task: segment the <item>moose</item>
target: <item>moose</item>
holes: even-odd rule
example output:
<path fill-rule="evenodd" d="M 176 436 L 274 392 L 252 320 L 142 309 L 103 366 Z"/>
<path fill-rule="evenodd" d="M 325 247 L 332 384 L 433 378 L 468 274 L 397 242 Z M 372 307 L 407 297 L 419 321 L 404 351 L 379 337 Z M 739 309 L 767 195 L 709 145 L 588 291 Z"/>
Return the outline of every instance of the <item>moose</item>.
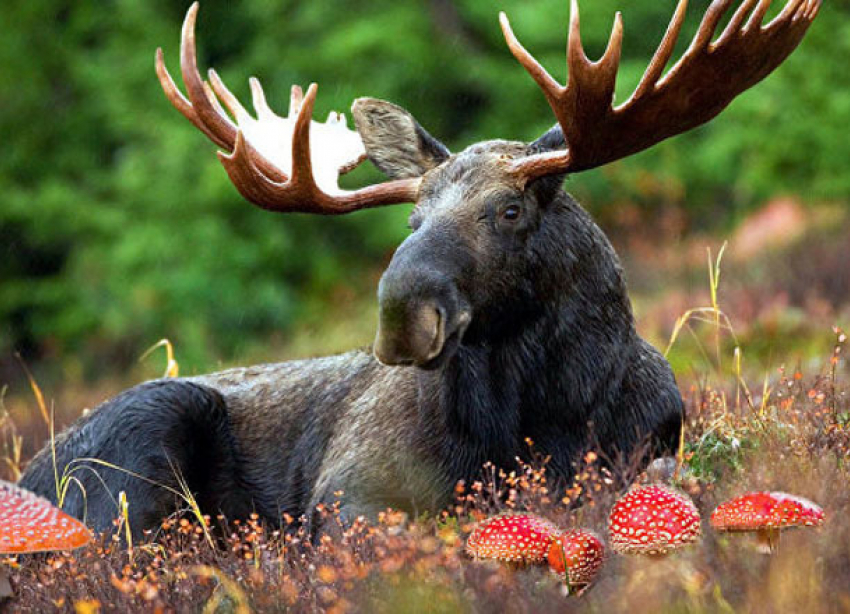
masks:
<path fill-rule="evenodd" d="M 212 69 L 207 82 L 198 73 L 195 42 L 196 2 L 187 12 L 182 31 L 180 61 L 186 96 L 178 89 L 157 49 L 156 72 L 169 102 L 223 151 L 217 153 L 234 186 L 249 201 L 269 211 L 335 215 L 383 205 L 415 203 L 410 218 L 411 234 L 401 243 L 378 284 L 379 319 L 373 351 L 233 369 L 195 377 L 159 379 L 138 385 L 106 401 L 70 426 L 32 460 L 21 480 L 21 486 L 57 501 L 56 473 L 81 459 L 97 459 L 63 498 L 64 510 L 102 531 L 112 526 L 119 492 L 126 493 L 132 530 L 152 528 L 178 508 L 175 489 L 188 487 L 202 510 L 235 519 L 253 513 L 277 525 L 284 513 L 313 522 L 318 504 L 340 500 L 343 521 L 392 507 L 411 511 L 438 510 L 450 503 L 458 480 L 474 481 L 487 461 L 507 470 L 541 452 L 548 457 L 547 474 L 557 484 L 569 481 L 583 452 L 595 448 L 606 458 L 632 454 L 648 443 L 655 454 L 675 449 L 683 418 L 683 402 L 665 357 L 637 334 L 621 265 L 608 239 L 581 206 L 562 189 L 564 176 L 623 158 L 711 120 L 737 96 L 772 72 L 796 47 L 819 10 L 821 0 L 788 0 L 776 17 L 764 24 L 770 0 L 743 0 L 717 35 L 733 0 L 713 0 L 688 48 L 665 74 L 686 15 L 687 0 L 681 0 L 659 46 L 631 97 L 614 107 L 614 93 L 624 25 L 618 12 L 606 51 L 596 63 L 582 49 L 577 1 L 572 0 L 567 52 L 567 85 L 557 82 L 518 41 L 504 13 L 499 17 L 508 48 L 543 91 L 558 123 L 531 144 L 492 139 L 453 154 L 399 106 L 372 98 L 358 98 L 351 108 L 356 131 L 336 112 L 324 124 L 311 120 L 318 87 L 293 88 L 288 117 L 272 112 L 257 79 L 250 80 L 256 117 L 250 115 Z M 367 158 L 390 180 L 351 191 L 339 188 L 337 179 Z"/>

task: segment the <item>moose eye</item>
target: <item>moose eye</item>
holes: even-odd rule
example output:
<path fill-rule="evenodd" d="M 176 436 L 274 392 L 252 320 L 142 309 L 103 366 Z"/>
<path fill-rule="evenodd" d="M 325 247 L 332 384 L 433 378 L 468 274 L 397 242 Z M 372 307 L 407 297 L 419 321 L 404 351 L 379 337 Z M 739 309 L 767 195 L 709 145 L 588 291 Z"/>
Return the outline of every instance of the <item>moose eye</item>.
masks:
<path fill-rule="evenodd" d="M 509 221 L 513 221 L 517 220 L 520 216 L 521 212 L 521 208 L 517 205 L 508 205 L 503 211 L 501 215 L 502 219 Z"/>

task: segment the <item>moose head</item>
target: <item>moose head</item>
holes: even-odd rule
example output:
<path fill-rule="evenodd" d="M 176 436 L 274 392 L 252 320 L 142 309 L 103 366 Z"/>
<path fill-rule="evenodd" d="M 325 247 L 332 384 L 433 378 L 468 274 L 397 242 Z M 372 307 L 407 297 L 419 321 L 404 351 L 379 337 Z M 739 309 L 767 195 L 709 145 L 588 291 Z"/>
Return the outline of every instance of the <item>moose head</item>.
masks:
<path fill-rule="evenodd" d="M 217 154 L 234 185 L 250 202 L 270 211 L 342 214 L 365 208 L 408 202 L 416 203 L 409 220 L 413 232 L 398 248 L 379 285 L 380 318 L 374 352 L 381 363 L 432 368 L 445 363 L 463 342 L 486 339 L 510 329 L 519 314 L 534 314 L 551 296 L 568 291 L 577 266 L 575 244 L 583 241 L 581 216 L 572 200 L 559 197 L 563 175 L 590 169 L 630 155 L 712 119 L 738 95 L 768 75 L 795 48 L 819 10 L 821 0 L 790 0 L 771 22 L 762 24 L 771 0 L 744 0 L 717 37 L 718 25 L 734 1 L 713 0 L 685 54 L 665 73 L 685 18 L 687 0 L 681 0 L 659 46 L 634 92 L 624 103 L 614 106 L 614 90 L 624 30 L 618 12 L 606 51 L 598 62 L 589 61 L 582 48 L 577 0 L 572 0 L 567 57 L 569 76 L 565 86 L 556 81 L 517 40 L 503 12 L 500 23 L 510 51 L 542 89 L 558 123 L 532 144 L 501 140 L 480 142 L 455 155 L 426 131 L 407 111 L 393 104 L 372 98 L 357 99 L 351 108 L 357 131 L 347 129 L 344 116 L 332 112 L 326 123 L 311 121 L 318 86 L 312 84 L 305 93 L 293 86 L 288 117 L 279 117 L 269 108 L 258 80 L 250 79 L 256 118 L 250 115 L 212 69 L 206 83 L 198 73 L 194 32 L 198 3 L 189 8 L 182 31 L 181 70 L 188 98 L 181 94 L 164 65 L 161 48 L 155 61 L 161 85 L 172 104 L 224 152 Z M 351 191 L 338 188 L 338 177 L 368 158 L 390 179 L 386 182 Z"/>

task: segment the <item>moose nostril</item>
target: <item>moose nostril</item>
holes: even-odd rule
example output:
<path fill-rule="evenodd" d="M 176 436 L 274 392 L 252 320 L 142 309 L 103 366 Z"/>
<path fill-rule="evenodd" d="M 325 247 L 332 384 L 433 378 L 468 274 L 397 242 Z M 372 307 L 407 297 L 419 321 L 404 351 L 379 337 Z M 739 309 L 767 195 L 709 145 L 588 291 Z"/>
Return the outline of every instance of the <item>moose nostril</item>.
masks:
<path fill-rule="evenodd" d="M 433 311 L 428 319 L 433 319 L 433 325 L 430 332 L 430 336 L 427 353 L 424 358 L 425 361 L 430 360 L 441 353 L 445 340 L 445 336 L 446 314 L 444 308 L 438 305 L 432 307 Z"/>
<path fill-rule="evenodd" d="M 445 319 L 445 310 L 441 307 L 438 306 L 434 308 L 436 313 L 435 332 L 435 337 L 437 336 L 440 329 L 444 325 Z"/>
<path fill-rule="evenodd" d="M 405 305 L 400 309 L 392 309 L 393 305 L 388 304 L 382 309 L 374 351 L 377 358 L 381 363 L 396 365 L 419 364 L 429 361 L 439 355 L 445 343 L 445 331 L 448 319 L 446 310 L 435 301 L 427 300 L 421 302 Z"/>

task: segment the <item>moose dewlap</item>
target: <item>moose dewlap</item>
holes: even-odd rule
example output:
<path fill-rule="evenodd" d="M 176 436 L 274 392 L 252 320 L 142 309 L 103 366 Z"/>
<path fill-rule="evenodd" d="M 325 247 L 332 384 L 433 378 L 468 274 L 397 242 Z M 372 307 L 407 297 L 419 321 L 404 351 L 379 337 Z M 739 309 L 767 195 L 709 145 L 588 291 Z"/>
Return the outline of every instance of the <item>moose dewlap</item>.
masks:
<path fill-rule="evenodd" d="M 820 8 L 820 0 L 788 0 L 778 16 L 764 24 L 768 0 L 746 0 L 733 10 L 731 0 L 714 0 L 682 57 L 671 61 L 687 8 L 683 0 L 632 96 L 613 107 L 613 93 L 625 28 L 618 14 L 607 49 L 599 62 L 590 62 L 581 46 L 577 1 L 573 0 L 567 53 L 568 79 L 562 86 L 522 47 L 503 14 L 501 24 L 509 49 L 541 89 L 558 123 L 534 142 L 485 141 L 453 153 L 403 109 L 386 101 L 361 97 L 351 107 L 355 130 L 335 112 L 324 124 L 311 120 L 318 87 L 294 88 L 286 117 L 272 113 L 258 80 L 251 80 L 255 117 L 245 109 L 213 70 L 205 82 L 198 69 L 195 34 L 198 5 L 190 7 L 181 32 L 180 69 L 186 95 L 177 88 L 158 49 L 155 69 L 169 102 L 220 149 L 219 158 L 238 192 L 264 210 L 332 215 L 398 203 L 413 203 L 410 235 L 397 249 L 378 285 L 379 318 L 373 351 L 237 369 L 195 377 L 148 382 L 124 392 L 90 412 L 56 439 L 56 464 L 60 472 L 74 459 L 95 458 L 125 469 L 75 473 L 86 493 L 71 488 L 64 509 L 100 529 L 110 528 L 118 492 L 126 492 L 131 525 L 136 532 L 155 525 L 178 505 L 172 492 L 188 485 L 204 512 L 236 518 L 255 512 L 275 524 L 284 512 L 315 524 L 317 504 L 333 502 L 341 490 L 343 521 L 390 507 L 433 511 L 450 504 L 457 480 L 475 481 L 486 462 L 511 470 L 518 459 L 550 458 L 547 475 L 554 488 L 572 479 L 574 461 L 593 446 L 603 458 L 629 457 L 651 444 L 654 453 L 674 449 L 680 429 L 683 403 L 667 360 L 637 334 L 620 263 L 608 239 L 579 204 L 562 190 L 562 176 L 623 158 L 707 121 L 778 66 L 798 44 Z M 21 484 L 46 497 L 55 497 L 53 457 L 44 449 L 28 467 Z M 340 189 L 337 178 L 367 158 L 387 176 L 387 181 L 353 190 Z"/>

